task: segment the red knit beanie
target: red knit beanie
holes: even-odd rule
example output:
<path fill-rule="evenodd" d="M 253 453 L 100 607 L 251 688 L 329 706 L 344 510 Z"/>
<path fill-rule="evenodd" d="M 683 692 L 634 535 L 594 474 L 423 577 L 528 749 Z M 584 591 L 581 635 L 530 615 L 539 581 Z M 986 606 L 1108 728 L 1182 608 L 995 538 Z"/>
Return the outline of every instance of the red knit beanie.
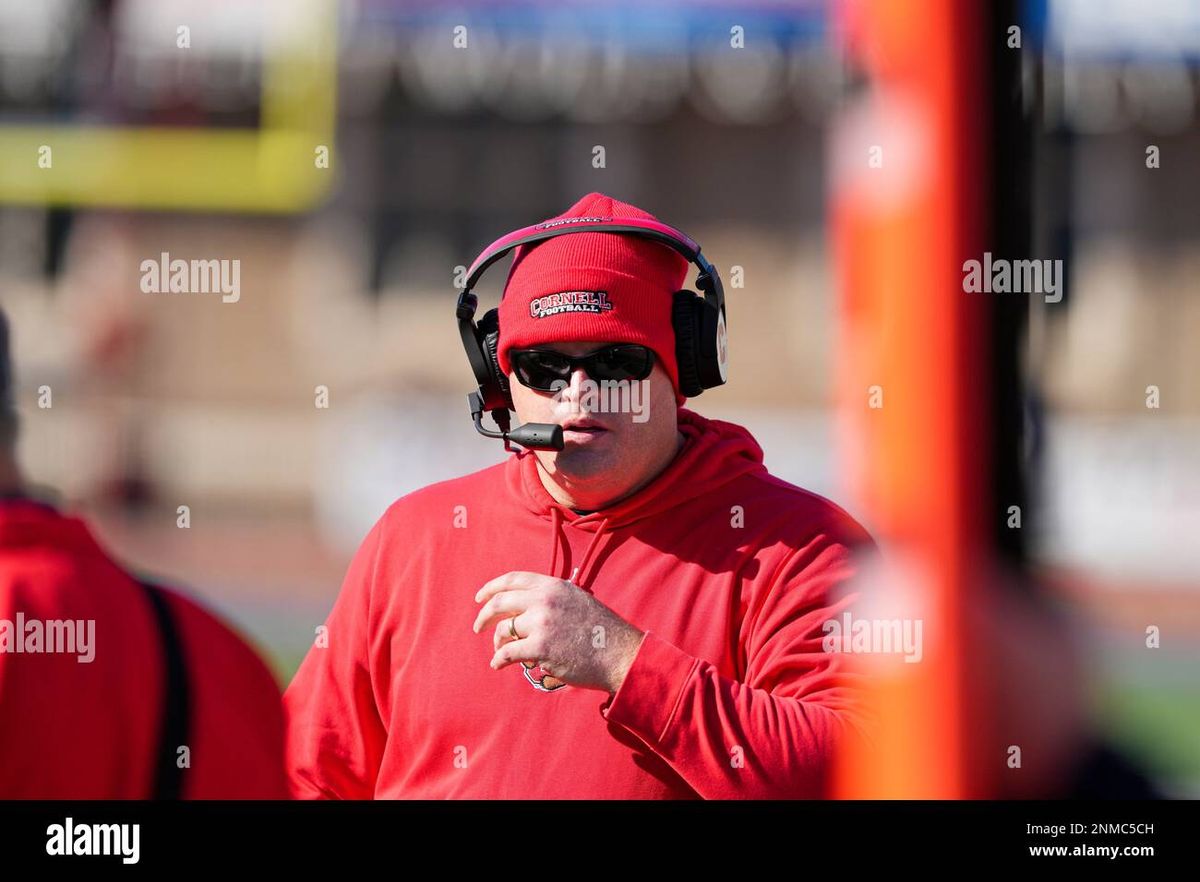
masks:
<path fill-rule="evenodd" d="M 630 234 L 581 232 L 517 247 L 499 307 L 499 365 L 506 375 L 511 372 L 508 350 L 564 342 L 596 341 L 638 343 L 651 348 L 672 382 L 678 405 L 686 400 L 680 395 L 672 315 L 673 292 L 682 288 L 690 264 L 670 247 Z M 594 191 L 552 220 L 577 217 L 604 217 L 658 220 L 652 214 Z"/>

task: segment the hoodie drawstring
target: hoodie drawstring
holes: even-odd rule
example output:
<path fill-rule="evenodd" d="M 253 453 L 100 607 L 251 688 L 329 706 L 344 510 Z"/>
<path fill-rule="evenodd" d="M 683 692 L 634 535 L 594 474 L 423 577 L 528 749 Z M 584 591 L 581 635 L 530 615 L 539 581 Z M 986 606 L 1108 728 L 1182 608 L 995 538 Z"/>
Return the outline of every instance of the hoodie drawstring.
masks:
<path fill-rule="evenodd" d="M 583 587 L 586 583 L 588 565 L 592 558 L 593 551 L 598 547 L 600 538 L 606 533 L 611 518 L 605 517 L 602 521 L 589 542 L 579 563 L 574 569 L 568 581 Z M 560 530 L 562 522 L 561 510 L 553 506 L 551 511 L 552 531 L 552 543 L 550 560 L 547 569 L 548 574 L 556 575 L 558 567 L 558 553 L 560 541 Z M 580 580 L 575 581 L 578 575 Z"/>
<path fill-rule="evenodd" d="M 559 543 L 559 529 L 561 518 L 561 511 L 556 507 L 552 507 L 551 511 L 552 529 L 552 544 L 550 560 L 547 566 L 547 574 L 553 576 L 556 572 L 557 555 Z"/>
<path fill-rule="evenodd" d="M 606 516 L 601 522 L 586 549 L 574 574 L 572 574 L 571 581 L 581 587 L 585 585 L 587 576 L 586 569 L 591 559 L 593 550 L 598 547 L 599 541 L 606 531 L 610 519 Z M 574 581 L 577 573 L 585 573 L 579 577 L 579 582 Z"/>

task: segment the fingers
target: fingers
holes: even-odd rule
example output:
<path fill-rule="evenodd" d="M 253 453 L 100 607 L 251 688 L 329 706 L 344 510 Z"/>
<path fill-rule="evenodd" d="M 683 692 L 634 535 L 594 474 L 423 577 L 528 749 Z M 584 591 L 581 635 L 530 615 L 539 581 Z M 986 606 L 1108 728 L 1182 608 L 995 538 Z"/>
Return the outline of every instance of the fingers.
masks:
<path fill-rule="evenodd" d="M 482 602 L 501 591 L 517 589 L 528 589 L 536 587 L 550 577 L 541 574 L 524 571 L 511 571 L 491 580 L 481 587 L 475 596 L 475 602 Z"/>
<path fill-rule="evenodd" d="M 498 649 L 490 663 L 491 668 L 499 670 L 512 663 L 519 661 L 534 667 L 538 662 L 538 642 L 530 638 L 525 638 L 518 640 L 510 640 Z"/>
<path fill-rule="evenodd" d="M 494 650 L 498 650 L 503 645 L 508 642 L 530 636 L 530 628 L 527 623 L 523 625 L 523 620 L 528 617 L 521 615 L 504 617 L 496 623 L 494 633 Z M 512 636 L 512 627 L 515 627 L 518 637 Z"/>
<path fill-rule="evenodd" d="M 480 633 L 485 629 L 496 624 L 498 620 L 524 612 L 528 607 L 530 598 L 527 591 L 509 590 L 495 595 L 481 608 L 473 625 L 474 633 Z"/>
<path fill-rule="evenodd" d="M 489 627 L 493 627 L 493 644 L 495 653 L 489 666 L 498 670 L 514 662 L 521 662 L 526 668 L 535 668 L 539 663 L 540 637 L 537 641 L 530 635 L 534 624 L 526 613 L 541 594 L 533 594 L 535 590 L 561 580 L 542 574 L 524 571 L 512 571 L 489 581 L 476 593 L 475 600 L 484 603 L 473 625 L 473 632 L 478 633 Z M 511 628 L 514 621 L 518 637 L 513 637 Z"/>

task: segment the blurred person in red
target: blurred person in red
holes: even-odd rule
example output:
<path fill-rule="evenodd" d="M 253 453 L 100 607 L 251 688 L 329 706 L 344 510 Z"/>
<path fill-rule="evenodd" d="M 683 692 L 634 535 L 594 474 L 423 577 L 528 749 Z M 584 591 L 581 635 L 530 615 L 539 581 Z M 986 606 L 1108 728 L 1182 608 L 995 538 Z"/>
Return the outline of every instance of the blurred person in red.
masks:
<path fill-rule="evenodd" d="M 511 438 L 526 447 L 499 464 L 407 494 L 381 517 L 357 551 L 320 641 L 310 650 L 285 694 L 290 780 L 295 795 L 310 798 L 802 798 L 828 795 L 831 757 L 841 737 L 864 732 L 855 704 L 856 684 L 823 644 L 824 626 L 855 599 L 843 590 L 859 566 L 856 552 L 875 548 L 864 529 L 832 502 L 772 476 L 750 431 L 682 407 L 686 398 L 725 381 L 724 301 L 718 276 L 693 242 L 634 206 L 592 192 L 559 217 L 498 240 L 475 264 L 457 315 L 481 391 L 471 394 L 473 415 L 514 411 L 523 425 Z M 462 309 L 479 272 L 512 248 L 516 251 L 500 306 L 475 325 Z M 627 412 L 601 403 L 600 384 L 625 384 Z M 682 289 L 690 260 L 698 264 L 704 299 Z M 562 449 L 528 444 L 532 424 L 547 438 L 562 429 Z M 512 399 L 495 409 L 495 386 Z"/>
<path fill-rule="evenodd" d="M 14 452 L 17 431 L 7 321 L 0 316 L 0 799 L 287 798 L 283 761 L 283 724 L 278 683 L 253 649 L 218 619 L 179 593 L 140 581 L 113 561 L 97 543 L 84 522 L 28 495 Z"/>

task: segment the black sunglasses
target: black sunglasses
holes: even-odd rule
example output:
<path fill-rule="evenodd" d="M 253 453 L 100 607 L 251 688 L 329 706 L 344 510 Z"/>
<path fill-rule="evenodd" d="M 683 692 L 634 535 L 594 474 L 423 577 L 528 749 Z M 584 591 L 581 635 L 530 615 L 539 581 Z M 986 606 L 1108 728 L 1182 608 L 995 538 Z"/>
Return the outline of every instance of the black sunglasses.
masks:
<path fill-rule="evenodd" d="M 582 356 L 574 357 L 552 350 L 534 349 L 513 350 L 509 354 L 510 363 L 518 380 L 527 387 L 544 392 L 556 392 L 566 387 L 576 366 L 583 366 L 589 378 L 597 382 L 608 381 L 642 380 L 650 375 L 654 362 L 654 352 L 647 347 L 637 344 L 614 344 Z"/>

